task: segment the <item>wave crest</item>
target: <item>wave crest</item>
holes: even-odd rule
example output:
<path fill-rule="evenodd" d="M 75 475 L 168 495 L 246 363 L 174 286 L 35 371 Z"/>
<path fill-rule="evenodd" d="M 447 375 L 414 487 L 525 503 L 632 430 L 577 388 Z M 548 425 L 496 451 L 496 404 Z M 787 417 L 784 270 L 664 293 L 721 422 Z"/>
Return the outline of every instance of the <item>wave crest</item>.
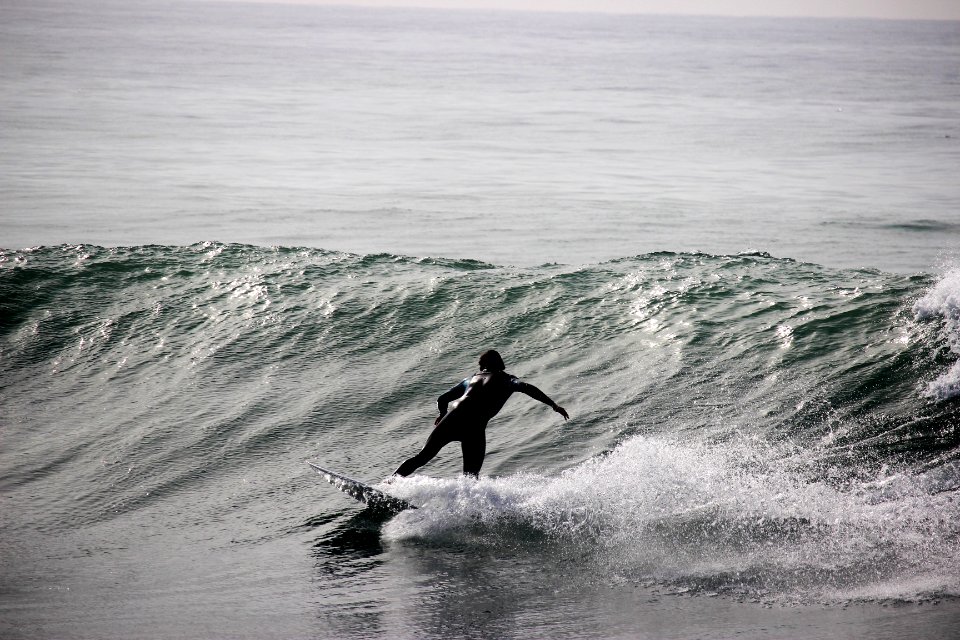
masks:
<path fill-rule="evenodd" d="M 913 311 L 917 320 L 924 321 L 942 319 L 943 325 L 941 332 L 942 339 L 954 356 L 960 357 L 960 266 L 950 270 L 921 298 L 913 306 Z M 949 369 L 927 385 L 924 391 L 926 397 L 939 401 L 960 397 L 960 360 L 956 360 Z"/>

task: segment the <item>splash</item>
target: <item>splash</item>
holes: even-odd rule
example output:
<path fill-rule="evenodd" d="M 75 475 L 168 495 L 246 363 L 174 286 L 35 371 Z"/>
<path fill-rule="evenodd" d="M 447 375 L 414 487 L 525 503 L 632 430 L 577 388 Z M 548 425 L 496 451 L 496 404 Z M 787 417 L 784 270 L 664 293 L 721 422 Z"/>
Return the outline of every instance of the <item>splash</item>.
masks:
<path fill-rule="evenodd" d="M 391 485 L 391 491 L 424 507 L 403 513 L 385 526 L 384 539 L 395 542 L 414 540 L 511 548 L 551 544 L 558 554 L 589 560 L 601 575 L 668 585 L 682 593 L 722 593 L 732 597 L 814 601 L 879 597 L 908 599 L 960 594 L 960 504 L 954 495 L 960 483 L 960 465 L 940 468 L 926 476 L 881 475 L 868 482 L 829 483 L 804 472 L 804 453 L 788 454 L 750 442 L 716 445 L 683 443 L 659 438 L 634 437 L 602 456 L 553 477 L 525 474 L 497 478 L 445 480 L 416 477 Z"/>
<path fill-rule="evenodd" d="M 917 320 L 926 321 L 942 317 L 943 325 L 941 334 L 944 341 L 955 356 L 960 356 L 960 268 L 953 268 L 946 273 L 926 294 L 914 304 L 913 310 Z M 926 397 L 939 401 L 946 400 L 960 396 L 960 360 L 956 360 L 951 368 L 928 384 L 924 392 Z"/>

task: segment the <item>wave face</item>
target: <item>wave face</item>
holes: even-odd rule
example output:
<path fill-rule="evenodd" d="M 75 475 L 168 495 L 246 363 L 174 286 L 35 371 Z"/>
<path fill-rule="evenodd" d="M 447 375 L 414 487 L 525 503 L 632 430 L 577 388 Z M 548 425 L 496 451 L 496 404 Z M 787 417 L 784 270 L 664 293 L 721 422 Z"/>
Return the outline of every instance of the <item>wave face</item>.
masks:
<path fill-rule="evenodd" d="M 868 270 L 835 270 L 768 256 L 655 253 L 586 266 L 500 267 L 479 262 L 207 243 L 183 247 L 48 247 L 0 253 L 0 409 L 4 422 L 0 485 L 15 516 L 2 523 L 6 539 L 100 526 L 118 519 L 161 512 L 196 527 L 229 508 L 254 512 L 271 536 L 289 535 L 289 503 L 272 501 L 278 493 L 314 505 L 318 488 L 302 481 L 302 459 L 313 456 L 359 477 L 381 478 L 422 444 L 439 394 L 472 370 L 477 353 L 494 346 L 504 354 L 509 370 L 540 386 L 572 413 L 570 424 L 525 398 L 514 398 L 488 430 L 487 476 L 478 482 L 456 478 L 458 452 L 451 449 L 416 476 L 395 482 L 389 490 L 424 507 L 387 522 L 382 535 L 390 544 L 472 545 L 507 553 L 542 547 L 598 575 L 669 585 L 677 591 L 772 599 L 917 598 L 960 595 L 960 364 L 960 274 L 903 276 Z M 258 475 L 261 488 L 238 499 L 236 465 Z"/>

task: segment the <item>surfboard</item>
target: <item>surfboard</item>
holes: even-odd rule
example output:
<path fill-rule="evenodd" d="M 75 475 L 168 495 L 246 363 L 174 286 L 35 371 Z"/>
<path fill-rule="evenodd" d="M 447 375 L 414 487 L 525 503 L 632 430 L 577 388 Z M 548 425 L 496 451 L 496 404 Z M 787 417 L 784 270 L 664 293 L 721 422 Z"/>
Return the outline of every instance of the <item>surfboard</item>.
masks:
<path fill-rule="evenodd" d="M 320 466 L 312 462 L 307 463 L 328 482 L 344 493 L 376 510 L 394 513 L 398 513 L 407 509 L 416 509 L 417 507 L 402 499 L 392 496 L 352 478 Z"/>

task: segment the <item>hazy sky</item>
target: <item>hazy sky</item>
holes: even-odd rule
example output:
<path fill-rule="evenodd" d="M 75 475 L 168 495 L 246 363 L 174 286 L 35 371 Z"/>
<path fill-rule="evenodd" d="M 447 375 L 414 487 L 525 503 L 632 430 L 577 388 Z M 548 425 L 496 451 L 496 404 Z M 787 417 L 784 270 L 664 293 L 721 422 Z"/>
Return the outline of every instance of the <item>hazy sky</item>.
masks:
<path fill-rule="evenodd" d="M 671 13 L 713 15 L 811 16 L 834 17 L 868 17 L 902 19 L 943 19 L 960 20 L 960 0 L 273 0 L 279 2 L 302 4 L 327 4 L 377 6 L 406 6 L 471 9 L 476 8 L 562 11 L 595 11 L 625 13 Z"/>

